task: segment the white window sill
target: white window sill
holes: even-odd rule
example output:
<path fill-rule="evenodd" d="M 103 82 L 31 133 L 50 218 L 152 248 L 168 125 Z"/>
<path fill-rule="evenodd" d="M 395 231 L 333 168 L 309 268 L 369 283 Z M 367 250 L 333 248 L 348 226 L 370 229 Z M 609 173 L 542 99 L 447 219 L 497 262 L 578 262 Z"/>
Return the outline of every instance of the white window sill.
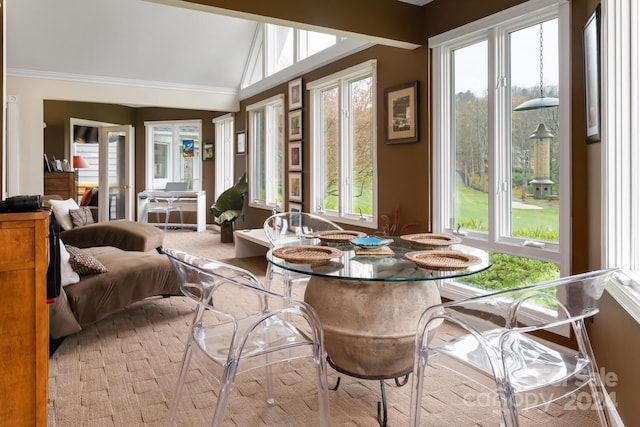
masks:
<path fill-rule="evenodd" d="M 624 310 L 628 313 L 640 324 L 640 271 L 634 270 L 622 270 L 623 274 L 616 275 L 616 281 L 611 283 L 607 288 L 607 290 L 612 297 L 617 301 Z"/>

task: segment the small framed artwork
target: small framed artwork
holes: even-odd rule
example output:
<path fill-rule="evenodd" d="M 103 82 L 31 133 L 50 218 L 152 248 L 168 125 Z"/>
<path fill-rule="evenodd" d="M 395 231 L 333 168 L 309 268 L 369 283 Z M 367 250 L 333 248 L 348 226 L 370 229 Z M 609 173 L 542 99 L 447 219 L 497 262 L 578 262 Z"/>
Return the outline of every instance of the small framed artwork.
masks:
<path fill-rule="evenodd" d="M 288 146 L 288 165 L 290 171 L 302 171 L 302 144 L 299 140 L 298 142 L 290 142 Z"/>
<path fill-rule="evenodd" d="M 182 157 L 193 157 L 194 155 L 194 140 L 188 139 L 190 140 L 184 139 L 186 140 L 182 140 Z"/>
<path fill-rule="evenodd" d="M 288 195 L 289 201 L 300 202 L 302 201 L 302 172 L 290 172 L 288 178 Z"/>
<path fill-rule="evenodd" d="M 385 105 L 387 120 L 387 144 L 392 144 L 412 142 L 418 141 L 418 100 L 417 96 L 418 86 L 418 81 L 409 83 L 391 88 L 385 90 Z"/>
<path fill-rule="evenodd" d="M 214 143 L 212 142 L 204 142 L 203 145 L 203 161 L 214 160 Z"/>
<path fill-rule="evenodd" d="M 300 214 L 302 211 L 302 205 L 298 203 L 289 203 L 289 212 L 293 215 L 290 215 L 291 221 L 291 225 L 294 227 L 300 227 L 302 224 L 302 220 L 301 215 L 297 215 L 295 214 Z"/>
<path fill-rule="evenodd" d="M 298 140 L 302 139 L 302 113 L 301 115 L 302 110 L 298 110 L 289 112 L 289 118 L 288 122 L 289 126 L 289 140 Z"/>
<path fill-rule="evenodd" d="M 299 78 L 288 83 L 288 88 L 289 106 L 289 110 L 294 110 L 302 107 L 302 80 L 303 79 Z"/>
<path fill-rule="evenodd" d="M 236 135 L 236 154 L 244 154 L 246 151 L 246 134 L 243 130 L 242 132 L 237 132 Z"/>
<path fill-rule="evenodd" d="M 598 5 L 585 25 L 583 33 L 584 47 L 585 98 L 585 117 L 586 139 L 587 143 L 599 142 L 601 139 L 601 128 L 600 123 L 601 117 L 600 92 L 601 88 L 600 75 L 600 67 L 601 63 L 600 54 L 600 3 Z"/>

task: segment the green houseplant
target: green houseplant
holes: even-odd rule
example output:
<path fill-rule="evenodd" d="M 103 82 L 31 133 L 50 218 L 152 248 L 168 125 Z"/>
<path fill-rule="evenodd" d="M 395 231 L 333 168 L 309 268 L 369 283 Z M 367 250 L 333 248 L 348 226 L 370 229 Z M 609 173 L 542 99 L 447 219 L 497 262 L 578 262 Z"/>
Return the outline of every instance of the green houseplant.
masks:
<path fill-rule="evenodd" d="M 242 214 L 244 203 L 244 197 L 248 189 L 247 177 L 245 172 L 234 185 L 222 193 L 211 207 L 210 211 L 215 217 L 214 222 L 221 226 L 221 242 L 226 243 L 233 242 L 233 222 Z"/>

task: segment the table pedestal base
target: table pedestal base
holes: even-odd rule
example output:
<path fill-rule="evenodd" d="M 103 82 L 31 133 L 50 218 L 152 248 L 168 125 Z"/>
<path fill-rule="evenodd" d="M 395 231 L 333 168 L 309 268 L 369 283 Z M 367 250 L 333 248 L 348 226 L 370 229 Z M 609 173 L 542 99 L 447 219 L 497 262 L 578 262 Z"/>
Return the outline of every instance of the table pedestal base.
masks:
<path fill-rule="evenodd" d="M 401 377 L 412 371 L 416 330 L 420 316 L 428 307 L 442 302 L 435 281 L 405 282 L 386 282 L 331 279 L 312 276 L 307 286 L 304 299 L 318 312 L 324 332 L 326 351 L 333 363 L 344 372 L 356 377 L 372 379 L 385 379 Z"/>

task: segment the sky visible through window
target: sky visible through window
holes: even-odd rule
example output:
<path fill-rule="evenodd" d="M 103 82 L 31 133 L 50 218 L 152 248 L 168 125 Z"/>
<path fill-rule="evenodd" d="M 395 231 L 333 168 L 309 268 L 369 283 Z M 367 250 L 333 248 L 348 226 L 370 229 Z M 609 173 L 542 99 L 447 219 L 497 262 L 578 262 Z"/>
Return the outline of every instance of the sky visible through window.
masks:
<path fill-rule="evenodd" d="M 513 68 L 511 74 L 511 85 L 527 88 L 540 86 L 540 26 L 537 24 L 511 34 L 511 63 Z M 456 92 L 470 91 L 479 96 L 484 95 L 487 87 L 487 67 L 478 67 L 478 64 L 486 64 L 487 46 L 486 41 L 459 50 L 456 54 Z M 559 73 L 558 34 L 557 19 L 543 22 L 543 86 L 558 86 Z"/>

